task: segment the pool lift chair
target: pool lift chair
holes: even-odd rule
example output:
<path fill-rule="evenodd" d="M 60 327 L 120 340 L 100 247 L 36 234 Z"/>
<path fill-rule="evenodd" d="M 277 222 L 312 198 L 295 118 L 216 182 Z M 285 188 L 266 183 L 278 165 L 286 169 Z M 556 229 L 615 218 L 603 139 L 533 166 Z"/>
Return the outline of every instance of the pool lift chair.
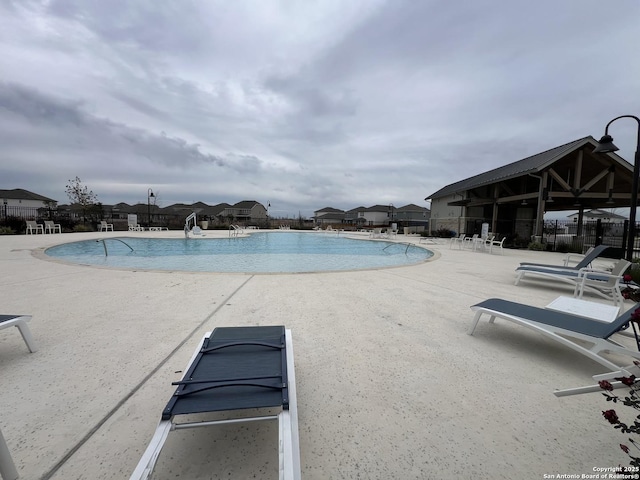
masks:
<path fill-rule="evenodd" d="M 291 330 L 282 326 L 247 326 L 243 327 L 219 327 L 205 334 L 187 367 L 182 380 L 172 384 L 178 386 L 162 413 L 161 419 L 151 441 L 129 480 L 147 479 L 152 475 L 154 467 L 169 433 L 173 430 L 260 421 L 277 420 L 279 431 L 278 450 L 279 460 L 278 467 L 280 480 L 301 480 L 296 390 Z M 258 415 L 248 416 L 242 414 L 243 409 L 257 409 Z M 194 421 L 193 414 L 200 416 L 199 421 Z M 197 445 L 205 450 L 206 446 Z"/>
<path fill-rule="evenodd" d="M 194 212 L 188 216 L 185 221 L 184 231 L 185 233 L 185 238 L 190 238 L 189 234 L 200 236 L 204 236 L 201 229 L 197 225 L 196 217 L 196 213 Z M 190 221 L 193 220 L 193 227 L 190 227 Z"/>

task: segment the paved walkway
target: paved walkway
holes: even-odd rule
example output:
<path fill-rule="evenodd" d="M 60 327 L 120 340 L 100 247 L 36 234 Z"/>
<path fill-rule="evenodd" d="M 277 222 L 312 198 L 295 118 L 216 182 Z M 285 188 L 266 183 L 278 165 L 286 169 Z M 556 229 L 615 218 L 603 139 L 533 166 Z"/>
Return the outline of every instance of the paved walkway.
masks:
<path fill-rule="evenodd" d="M 599 365 L 528 330 L 503 322 L 480 324 L 473 337 L 465 334 L 472 317 L 469 305 L 495 296 L 540 306 L 571 290 L 559 283 L 556 289 L 531 283 L 514 286 L 514 270 L 520 261 L 560 262 L 561 254 L 507 250 L 501 255 L 449 249 L 447 245 L 428 246 L 439 254 L 434 260 L 415 266 L 357 272 L 265 275 L 128 271 L 64 264 L 39 258 L 45 247 L 64 242 L 109 236 L 183 236 L 183 232 L 112 232 L 52 235 L 0 236 L 0 313 L 33 314 L 30 325 L 40 349 L 31 355 L 15 329 L 0 330 L 0 426 L 23 479 L 125 479 L 132 472 L 153 433 L 162 410 L 202 335 L 217 326 L 283 324 L 292 330 L 295 350 L 302 473 L 305 479 L 351 478 L 376 479 L 472 478 L 477 479 L 541 479 L 546 474 L 591 474 L 595 468 L 629 464 L 617 445 L 627 439 L 602 419 L 601 411 L 610 407 L 599 393 L 556 399 L 553 389 L 591 384 L 591 375 L 605 370 Z M 275 478 L 277 474 L 277 431 L 274 424 L 250 425 L 172 432 L 160 458 L 155 479 Z"/>

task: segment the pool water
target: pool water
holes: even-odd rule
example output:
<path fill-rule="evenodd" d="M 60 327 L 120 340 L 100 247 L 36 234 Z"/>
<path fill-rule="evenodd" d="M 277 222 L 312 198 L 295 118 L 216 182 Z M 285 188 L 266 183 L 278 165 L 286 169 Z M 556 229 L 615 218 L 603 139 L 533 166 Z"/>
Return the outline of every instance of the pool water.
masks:
<path fill-rule="evenodd" d="M 361 240 L 321 233 L 292 233 L 271 232 L 267 233 L 254 233 L 249 236 L 224 239 L 190 238 L 171 239 L 116 237 L 69 243 L 49 248 L 45 251 L 46 255 L 72 263 L 119 268 L 179 271 L 257 273 L 287 273 L 367 269 L 416 264 L 424 261 L 434 255 L 431 251 L 412 245 L 390 242 Z"/>

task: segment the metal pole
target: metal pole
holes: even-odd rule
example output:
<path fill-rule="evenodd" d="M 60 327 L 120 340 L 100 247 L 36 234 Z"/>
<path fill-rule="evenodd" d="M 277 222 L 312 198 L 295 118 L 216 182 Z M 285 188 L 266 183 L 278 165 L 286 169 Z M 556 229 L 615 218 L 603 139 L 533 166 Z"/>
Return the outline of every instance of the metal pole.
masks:
<path fill-rule="evenodd" d="M 621 118 L 633 118 L 638 124 L 638 129 L 636 150 L 634 160 L 634 164 L 632 184 L 631 199 L 629 222 L 629 229 L 625 254 L 625 258 L 629 261 L 633 261 L 633 255 L 636 231 L 636 214 L 638 198 L 638 178 L 640 174 L 640 118 L 632 115 L 622 115 L 611 120 L 605 127 L 605 135 L 608 135 L 609 126 L 615 121 Z"/>
<path fill-rule="evenodd" d="M 636 231 L 636 212 L 638 197 L 638 186 L 640 170 L 640 122 L 639 120 L 638 131 L 638 136 L 635 156 L 632 186 L 631 198 L 629 234 L 628 238 L 626 259 L 629 261 L 633 260 L 634 247 Z"/>

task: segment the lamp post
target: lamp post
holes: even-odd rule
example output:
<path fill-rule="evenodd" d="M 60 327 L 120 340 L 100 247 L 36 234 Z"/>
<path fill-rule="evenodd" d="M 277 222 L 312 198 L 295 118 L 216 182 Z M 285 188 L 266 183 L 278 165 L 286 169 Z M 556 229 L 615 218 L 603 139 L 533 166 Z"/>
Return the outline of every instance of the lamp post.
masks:
<path fill-rule="evenodd" d="M 638 186 L 640 170 L 640 118 L 632 115 L 622 115 L 611 120 L 605 127 L 605 135 L 600 139 L 599 144 L 594 150 L 594 153 L 610 153 L 620 149 L 613 144 L 613 139 L 608 133 L 609 126 L 615 121 L 621 118 L 633 118 L 638 124 L 638 132 L 636 150 L 634 160 L 634 164 L 632 184 L 630 212 L 629 219 L 629 229 L 625 257 L 628 261 L 632 261 L 633 257 L 635 235 L 636 233 L 636 213 L 638 198 Z"/>
<path fill-rule="evenodd" d="M 150 203 L 150 199 L 155 197 L 153 192 L 151 188 L 149 188 L 148 191 L 148 220 L 147 227 L 148 229 L 151 225 Z"/>
<path fill-rule="evenodd" d="M 391 227 L 393 222 L 393 212 L 394 206 L 391 202 L 389 205 L 390 219 L 389 227 Z"/>

